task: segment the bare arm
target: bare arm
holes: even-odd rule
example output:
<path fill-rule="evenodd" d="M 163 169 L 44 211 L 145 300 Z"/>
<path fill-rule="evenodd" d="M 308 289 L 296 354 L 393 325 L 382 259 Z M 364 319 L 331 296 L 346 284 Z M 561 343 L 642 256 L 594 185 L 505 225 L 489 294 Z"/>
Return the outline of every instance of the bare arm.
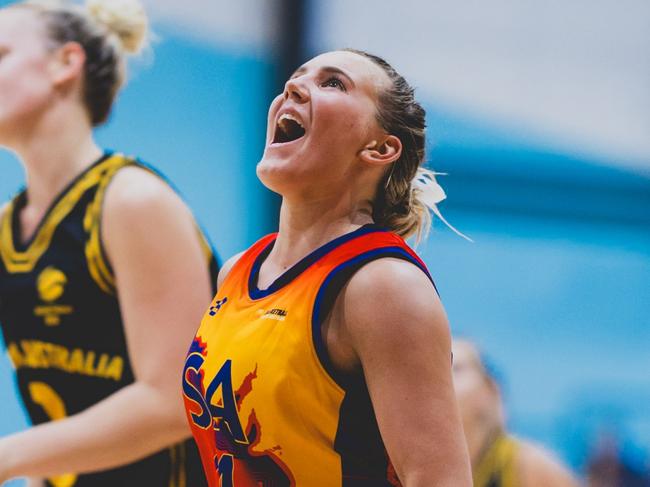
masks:
<path fill-rule="evenodd" d="M 179 384 L 184 357 L 201 317 L 211 298 L 209 273 L 192 218 L 187 208 L 168 186 L 151 174 L 136 168 L 126 168 L 119 172 L 107 190 L 103 218 L 104 242 L 116 275 L 117 288 L 135 382 L 80 413 L 62 420 L 41 425 L 0 440 L 0 477 L 0 482 L 13 476 L 23 475 L 47 477 L 70 472 L 80 473 L 105 469 L 132 462 L 189 436 L 190 431 L 185 419 Z"/>
<path fill-rule="evenodd" d="M 519 469 L 523 487 L 544 487 L 548 486 L 561 487 L 577 487 L 578 483 L 568 470 L 555 458 L 548 452 L 536 446 L 529 443 L 524 443 L 521 448 L 519 460 Z"/>
<path fill-rule="evenodd" d="M 445 313 L 428 278 L 412 264 L 395 259 L 381 259 L 365 266 L 353 276 L 340 297 L 335 309 L 339 310 L 345 334 L 362 367 L 385 446 L 400 480 L 405 487 L 463 487 L 472 485 L 471 469 L 453 389 L 451 371 L 451 342 Z"/>

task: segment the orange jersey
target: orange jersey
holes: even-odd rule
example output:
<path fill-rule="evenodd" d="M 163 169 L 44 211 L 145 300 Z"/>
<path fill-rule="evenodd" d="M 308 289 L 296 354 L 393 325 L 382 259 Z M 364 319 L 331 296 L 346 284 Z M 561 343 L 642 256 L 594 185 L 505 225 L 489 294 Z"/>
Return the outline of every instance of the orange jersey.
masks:
<path fill-rule="evenodd" d="M 183 376 L 183 390 L 187 416 L 200 452 L 210 487 L 296 486 L 301 487 L 371 486 L 375 487 L 399 485 L 386 453 L 363 378 L 339 377 L 331 365 L 321 337 L 321 324 L 329 312 L 341 288 L 356 270 L 370 261 L 384 257 L 396 257 L 410 261 L 427 273 L 426 267 L 401 237 L 373 225 L 368 225 L 332 241 L 308 255 L 281 276 L 266 290 L 257 289 L 257 277 L 262 263 L 272 248 L 276 235 L 267 236 L 252 246 L 233 267 L 204 317 L 188 354 Z"/>

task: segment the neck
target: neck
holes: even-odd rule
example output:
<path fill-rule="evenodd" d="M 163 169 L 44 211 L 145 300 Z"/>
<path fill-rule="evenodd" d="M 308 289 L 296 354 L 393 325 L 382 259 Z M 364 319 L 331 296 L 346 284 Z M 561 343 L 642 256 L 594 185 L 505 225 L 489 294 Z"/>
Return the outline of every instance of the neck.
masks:
<path fill-rule="evenodd" d="M 12 146 L 25 167 L 28 205 L 36 213 L 44 212 L 60 192 L 79 174 L 101 156 L 102 152 L 93 139 L 91 127 L 86 115 L 81 108 L 72 107 L 67 113 L 48 113 L 18 141 Z M 77 111 L 70 114 L 70 110 Z"/>
<path fill-rule="evenodd" d="M 497 436 L 503 432 L 503 426 L 499 422 L 491 421 L 481 421 L 473 426 L 467 425 L 464 430 L 469 452 L 472 467 L 476 468 L 482 459 L 484 455 L 490 447 Z"/>
<path fill-rule="evenodd" d="M 270 284 L 277 276 L 314 250 L 339 236 L 355 230 L 365 224 L 372 223 L 372 215 L 369 202 L 365 201 L 360 202 L 339 195 L 329 198 L 321 198 L 317 200 L 294 202 L 285 197 L 281 206 L 278 236 L 271 252 L 265 261 L 260 273 L 260 287 Z"/>

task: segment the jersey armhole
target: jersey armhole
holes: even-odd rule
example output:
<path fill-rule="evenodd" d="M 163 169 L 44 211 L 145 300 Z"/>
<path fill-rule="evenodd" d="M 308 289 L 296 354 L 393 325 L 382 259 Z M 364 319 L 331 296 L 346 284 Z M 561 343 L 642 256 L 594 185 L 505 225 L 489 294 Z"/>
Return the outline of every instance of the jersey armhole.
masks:
<path fill-rule="evenodd" d="M 135 164 L 133 160 L 123 156 L 123 163 L 116 166 L 106 173 L 100 182 L 94 198 L 89 204 L 86 210 L 83 223 L 84 229 L 88 234 L 88 240 L 86 241 L 85 254 L 89 272 L 92 278 L 101 290 L 110 295 L 116 295 L 115 278 L 114 273 L 104 247 L 101 232 L 101 223 L 102 219 L 104 198 L 106 190 L 115 175 L 121 168 Z"/>
<path fill-rule="evenodd" d="M 322 324 L 329 314 L 341 290 L 354 274 L 363 266 L 378 259 L 392 257 L 410 262 L 424 272 L 433 285 L 438 294 L 437 288 L 426 267 L 422 262 L 402 247 L 395 246 L 374 249 L 361 254 L 336 266 L 327 276 L 322 283 L 316 295 L 312 312 L 311 327 L 313 344 L 317 358 L 325 372 L 342 390 L 346 390 L 348 381 L 344 376 L 336 371 L 329 357 L 321 332 Z"/>
<path fill-rule="evenodd" d="M 181 194 L 168 178 L 152 166 L 139 160 L 129 157 L 123 156 L 123 164 L 118 165 L 105 175 L 99 186 L 93 201 L 89 204 L 84 221 L 84 227 L 89 235 L 86 245 L 86 254 L 89 270 L 93 279 L 102 290 L 109 294 L 114 295 L 116 290 L 114 273 L 103 243 L 102 232 L 102 218 L 105 193 L 117 172 L 124 167 L 137 167 L 157 177 L 184 201 Z M 217 254 L 207 234 L 196 220 L 192 213 L 192 219 L 201 248 L 207 262 L 213 293 L 216 289 L 218 271 L 220 267 Z"/>

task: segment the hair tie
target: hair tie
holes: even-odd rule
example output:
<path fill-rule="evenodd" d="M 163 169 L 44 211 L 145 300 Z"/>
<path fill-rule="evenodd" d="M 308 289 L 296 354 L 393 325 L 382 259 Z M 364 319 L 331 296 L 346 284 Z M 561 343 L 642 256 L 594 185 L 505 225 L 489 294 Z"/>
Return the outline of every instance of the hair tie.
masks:
<path fill-rule="evenodd" d="M 443 189 L 436 180 L 436 176 L 448 174 L 444 173 L 439 173 L 420 167 L 417 171 L 416 175 L 412 181 L 412 186 L 417 193 L 415 197 L 427 207 L 449 228 L 455 233 L 468 241 L 473 242 L 473 240 L 459 231 L 446 220 L 438 209 L 437 205 L 447 197 Z"/>

